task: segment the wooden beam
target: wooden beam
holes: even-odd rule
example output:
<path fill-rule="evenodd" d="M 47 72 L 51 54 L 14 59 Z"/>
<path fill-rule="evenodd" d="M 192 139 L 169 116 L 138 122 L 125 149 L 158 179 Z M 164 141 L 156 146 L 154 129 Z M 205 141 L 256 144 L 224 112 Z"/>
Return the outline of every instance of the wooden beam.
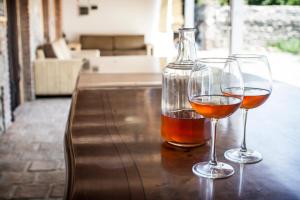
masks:
<path fill-rule="evenodd" d="M 62 1 L 60 0 L 55 0 L 55 23 L 56 25 L 55 24 L 56 31 L 55 29 L 56 33 L 56 39 L 58 39 L 62 37 Z"/>
<path fill-rule="evenodd" d="M 50 41 L 49 30 L 49 1 L 47 0 L 43 0 L 42 5 L 43 3 L 43 18 L 44 24 L 43 22 L 44 26 L 44 37 L 46 42 L 49 42 Z"/>

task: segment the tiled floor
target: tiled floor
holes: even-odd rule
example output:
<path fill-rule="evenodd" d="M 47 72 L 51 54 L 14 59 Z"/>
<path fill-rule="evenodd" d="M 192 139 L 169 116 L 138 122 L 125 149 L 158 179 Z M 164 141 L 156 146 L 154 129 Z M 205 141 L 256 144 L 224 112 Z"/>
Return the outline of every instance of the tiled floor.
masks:
<path fill-rule="evenodd" d="M 63 138 L 69 107 L 70 103 L 70 99 L 66 98 L 52 99 L 39 99 L 35 101 L 26 103 L 17 109 L 16 114 L 16 120 L 9 128 L 4 135 L 0 136 L 0 199 L 62 199 L 64 191 L 65 175 L 65 169 L 63 143 Z"/>

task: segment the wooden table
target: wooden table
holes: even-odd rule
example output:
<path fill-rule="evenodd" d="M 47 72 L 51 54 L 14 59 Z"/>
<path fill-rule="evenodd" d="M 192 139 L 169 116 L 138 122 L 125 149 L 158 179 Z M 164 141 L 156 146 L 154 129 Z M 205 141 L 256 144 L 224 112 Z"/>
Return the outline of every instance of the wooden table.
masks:
<path fill-rule="evenodd" d="M 78 42 L 69 42 L 68 45 L 69 49 L 73 51 L 80 51 L 82 47 L 82 45 Z"/>
<path fill-rule="evenodd" d="M 111 74 L 116 73 L 130 74 L 141 73 L 161 73 L 161 71 L 166 65 L 166 64 L 172 60 L 172 58 L 168 58 L 148 56 L 144 56 L 140 55 L 141 56 L 106 56 L 95 58 L 90 58 L 89 60 L 91 68 L 92 69 L 97 68 L 99 73 L 107 73 Z"/>
<path fill-rule="evenodd" d="M 147 56 L 107 56 L 103 57 L 97 58 L 90 60 L 90 69 L 83 69 L 80 74 L 77 84 L 77 88 L 118 88 L 122 87 L 143 86 L 149 86 L 160 87 L 162 82 L 161 77 L 161 73 L 167 63 L 167 61 L 172 59 Z"/>
<path fill-rule="evenodd" d="M 173 147 L 163 142 L 160 136 L 160 123 L 161 91 L 160 87 L 136 87 L 117 89 L 91 87 L 79 88 L 73 95 L 72 104 L 65 139 L 68 179 L 66 199 L 139 199 L 147 199 L 151 200 L 164 199 L 238 199 L 300 199 L 300 118 L 299 109 L 300 89 L 295 87 L 275 82 L 273 93 L 267 103 L 259 108 L 250 111 L 248 116 L 248 146 L 260 151 L 263 155 L 264 160 L 256 164 L 246 165 L 240 165 L 225 160 L 223 154 L 225 150 L 239 146 L 242 134 L 241 129 L 241 113 L 237 112 L 229 118 L 221 120 L 218 129 L 219 133 L 217 137 L 217 151 L 218 159 L 231 164 L 235 170 L 235 174 L 227 179 L 211 180 L 195 176 L 191 170 L 193 164 L 200 161 L 205 161 L 209 159 L 209 144 L 193 149 L 182 149 Z"/>

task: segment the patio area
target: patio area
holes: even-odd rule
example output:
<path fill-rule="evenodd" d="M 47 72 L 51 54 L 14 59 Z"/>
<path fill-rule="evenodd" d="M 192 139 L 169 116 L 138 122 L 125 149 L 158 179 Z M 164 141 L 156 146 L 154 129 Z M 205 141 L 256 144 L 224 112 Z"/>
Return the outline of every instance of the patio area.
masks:
<path fill-rule="evenodd" d="M 65 173 L 64 151 L 63 146 L 63 139 L 70 103 L 70 98 L 42 98 L 31 102 L 27 102 L 18 108 L 15 113 L 16 117 L 16 121 L 9 128 L 5 134 L 0 137 L 0 199 L 62 199 L 64 193 Z M 267 53 L 273 73 L 274 81 L 280 81 L 300 88 L 300 81 L 298 77 L 300 73 L 300 56 L 281 53 Z M 212 51 L 199 52 L 199 56 L 203 57 L 208 56 L 222 56 L 227 52 L 223 50 L 216 50 Z"/>
<path fill-rule="evenodd" d="M 53 200 L 64 199 L 120 199 L 118 198 L 90 198 L 93 192 L 122 195 L 117 188 L 128 190 L 128 199 L 135 199 L 137 180 L 140 180 L 145 199 L 277 199 L 293 199 L 300 198 L 297 186 L 300 182 L 298 174 L 300 160 L 296 158 L 299 130 L 297 100 L 300 93 L 300 0 L 287 1 L 283 6 L 268 0 L 250 1 L 234 0 L 230 1 L 218 0 L 209 1 L 195 0 L 95 0 L 0 0 L 0 175 L 0 200 L 21 199 L 48 199 Z M 196 30 L 195 35 L 198 58 L 209 57 L 227 57 L 231 52 L 264 54 L 268 57 L 274 83 L 271 98 L 249 118 L 250 123 L 249 130 L 256 133 L 248 138 L 251 144 L 267 142 L 263 151 L 272 150 L 269 157 L 264 157 L 264 162 L 247 169 L 243 180 L 240 167 L 232 178 L 216 184 L 194 184 L 198 177 L 172 174 L 161 165 L 163 156 L 161 150 L 160 92 L 152 94 L 156 101 L 156 107 L 148 102 L 149 97 L 145 95 L 130 107 L 130 103 L 122 105 L 124 98 L 135 100 L 132 95 L 122 95 L 109 99 L 109 94 L 101 103 L 98 98 L 85 98 L 100 103 L 89 110 L 96 111 L 96 115 L 83 111 L 80 119 L 93 125 L 104 123 L 104 129 L 95 129 L 93 136 L 90 130 L 80 127 L 77 136 L 87 136 L 88 140 L 78 137 L 76 141 L 94 145 L 90 153 L 83 147 L 82 163 L 76 161 L 74 152 L 74 170 L 68 161 L 69 152 L 64 149 L 64 136 L 74 139 L 72 129 L 71 133 L 65 133 L 66 125 L 73 120 L 68 120 L 68 116 L 74 88 L 95 87 L 103 86 L 114 91 L 118 96 L 124 85 L 144 86 L 150 82 L 153 87 L 161 87 L 161 69 L 177 55 L 179 46 L 179 28 L 192 28 Z M 154 148 L 153 152 L 141 154 L 140 149 L 131 148 L 121 138 L 121 133 L 128 138 L 140 130 L 145 130 L 145 143 L 141 143 L 142 148 L 148 150 Z M 117 158 L 121 155 L 125 166 L 112 176 L 104 170 L 99 158 L 109 165 L 108 158 Z M 133 159 L 154 163 L 151 157 L 156 151 L 156 167 L 149 167 L 151 174 L 145 173 L 150 165 L 142 166 L 141 162 L 135 162 L 136 168 L 132 169 L 127 165 L 128 151 Z M 132 130 L 124 125 L 122 130 L 115 119 L 119 105 L 125 110 L 120 118 L 127 122 L 132 122 Z M 175 163 L 184 163 L 183 157 L 193 157 L 188 149 L 182 157 L 174 156 Z M 143 116 L 134 114 L 138 104 L 149 103 L 148 107 L 142 105 L 139 113 L 144 114 L 146 123 L 142 125 Z M 240 145 L 238 141 L 239 130 L 234 138 L 231 131 L 227 131 L 231 133 L 228 144 Z M 99 151 L 105 138 L 112 147 Z M 149 106 L 149 114 L 156 121 L 151 127 L 146 114 Z M 111 138 L 105 137 L 95 140 L 95 136 L 103 133 L 111 134 Z M 224 129 L 232 125 L 225 119 L 220 122 Z M 197 196 L 195 191 L 203 192 L 205 198 Z M 84 181 L 80 183 L 77 174 L 82 175 Z M 65 146 L 70 149 L 76 139 Z M 137 145 L 138 140 L 132 139 L 131 144 Z M 124 174 L 124 184 L 118 180 Z M 66 177 L 66 165 L 68 169 L 70 176 Z M 237 194 L 230 196 L 234 190 L 239 190 Z M 79 188 L 84 192 L 72 193 Z M 118 105 L 111 100 L 121 100 Z M 110 156 L 116 150 L 118 156 Z M 289 102 L 288 107 L 280 102 Z M 286 48 L 279 48 L 282 42 Z M 241 115 L 234 115 L 238 121 Z M 88 84 L 77 85 L 81 81 Z M 268 168 L 258 168 L 270 164 Z M 106 75 L 96 79 L 99 74 Z M 192 173 L 190 165 L 187 172 Z M 225 158 L 221 153 L 220 161 Z M 180 165 L 175 171 L 181 171 Z M 89 104 L 83 105 L 85 110 Z M 274 118 L 268 117 L 274 113 Z M 289 173 L 295 171 L 297 175 Z"/>

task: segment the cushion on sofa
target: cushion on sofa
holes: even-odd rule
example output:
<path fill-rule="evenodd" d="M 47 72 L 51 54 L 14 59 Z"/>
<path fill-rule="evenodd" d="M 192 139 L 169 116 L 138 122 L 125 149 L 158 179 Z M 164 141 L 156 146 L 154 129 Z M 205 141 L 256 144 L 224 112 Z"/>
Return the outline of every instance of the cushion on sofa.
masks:
<path fill-rule="evenodd" d="M 36 59 L 37 59 L 41 60 L 46 58 L 43 48 L 37 48 L 36 53 Z"/>
<path fill-rule="evenodd" d="M 62 38 L 57 40 L 52 43 L 52 47 L 57 58 L 60 59 L 71 59 L 71 54 L 70 50 L 67 45 L 64 39 L 63 40 Z"/>
<path fill-rule="evenodd" d="M 47 43 L 43 45 L 43 50 L 46 58 L 56 58 L 56 56 L 52 46 L 51 43 Z"/>
<path fill-rule="evenodd" d="M 145 50 L 133 50 L 130 49 L 126 50 L 115 50 L 113 51 L 113 55 L 117 56 L 128 55 L 147 55 L 147 51 Z"/>
<path fill-rule="evenodd" d="M 113 48 L 113 37 L 111 36 L 105 36 L 87 35 L 83 35 L 81 36 L 80 37 L 80 42 L 82 46 L 82 49 L 93 49 L 108 50 L 112 50 Z M 102 56 L 102 52 L 101 50 L 101 54 Z"/>
<path fill-rule="evenodd" d="M 129 35 L 127 36 L 115 36 L 114 39 L 114 48 L 117 50 L 140 49 L 145 49 L 144 35 Z"/>

